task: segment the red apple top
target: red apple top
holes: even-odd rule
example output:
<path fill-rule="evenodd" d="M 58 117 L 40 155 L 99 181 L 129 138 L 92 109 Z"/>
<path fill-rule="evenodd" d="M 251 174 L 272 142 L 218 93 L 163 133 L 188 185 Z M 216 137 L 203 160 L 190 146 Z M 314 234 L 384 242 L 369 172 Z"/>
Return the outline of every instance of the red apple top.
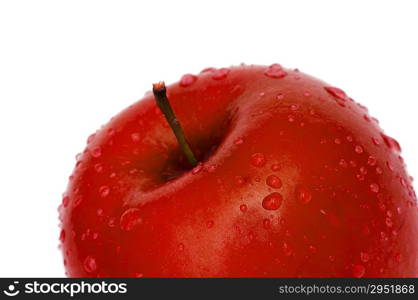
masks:
<path fill-rule="evenodd" d="M 342 276 L 346 277 L 418 276 L 418 215 L 415 193 L 401 157 L 399 143 L 383 133 L 375 119 L 369 116 L 365 107 L 355 102 L 341 90 L 298 71 L 285 69 L 276 63 L 270 66 L 244 66 L 204 70 L 198 75 L 184 75 L 180 81 L 167 87 L 168 98 L 198 164 L 192 168 L 151 93 L 121 112 L 88 139 L 87 147 L 79 158 L 60 207 L 62 225 L 61 238 L 65 266 L 69 276 L 107 277 L 293 277 Z"/>

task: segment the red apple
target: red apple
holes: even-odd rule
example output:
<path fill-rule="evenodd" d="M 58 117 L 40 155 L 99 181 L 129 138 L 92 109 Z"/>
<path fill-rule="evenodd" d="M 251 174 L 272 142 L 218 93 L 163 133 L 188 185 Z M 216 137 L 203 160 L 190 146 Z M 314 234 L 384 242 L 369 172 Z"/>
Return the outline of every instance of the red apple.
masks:
<path fill-rule="evenodd" d="M 199 164 L 191 168 L 163 114 L 157 106 L 152 94 L 124 110 L 89 138 L 87 148 L 79 158 L 60 207 L 60 218 L 62 222 L 61 241 L 66 269 L 70 277 L 363 277 L 418 277 L 418 213 L 415 193 L 401 157 L 399 143 L 383 133 L 375 119 L 369 116 L 365 107 L 355 102 L 341 90 L 298 71 L 283 69 L 278 63 L 270 66 L 243 66 L 226 69 L 207 69 L 198 75 L 186 75 L 177 83 L 167 87 L 168 97 Z"/>

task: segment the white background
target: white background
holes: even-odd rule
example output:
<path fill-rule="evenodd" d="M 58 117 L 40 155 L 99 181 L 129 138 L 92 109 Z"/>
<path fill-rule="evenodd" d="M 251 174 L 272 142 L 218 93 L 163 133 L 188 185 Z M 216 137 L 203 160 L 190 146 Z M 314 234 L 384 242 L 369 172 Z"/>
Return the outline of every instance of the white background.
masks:
<path fill-rule="evenodd" d="M 369 107 L 371 114 L 377 117 L 385 131 L 399 140 L 411 175 L 418 176 L 418 161 L 414 156 L 418 151 L 418 83 L 417 1 L 319 1 L 214 1 L 87 1 L 38 1 L 0 0 L 0 273 L 0 277 L 41 276 L 64 276 L 61 255 L 57 248 L 58 243 L 57 208 L 75 161 L 74 156 L 84 148 L 86 137 L 122 109 L 140 98 L 153 82 L 163 79 L 168 83 L 178 80 L 183 73 L 197 73 L 205 67 L 222 67 L 240 63 L 269 64 L 276 62 L 309 73 L 343 89 L 356 100 Z"/>

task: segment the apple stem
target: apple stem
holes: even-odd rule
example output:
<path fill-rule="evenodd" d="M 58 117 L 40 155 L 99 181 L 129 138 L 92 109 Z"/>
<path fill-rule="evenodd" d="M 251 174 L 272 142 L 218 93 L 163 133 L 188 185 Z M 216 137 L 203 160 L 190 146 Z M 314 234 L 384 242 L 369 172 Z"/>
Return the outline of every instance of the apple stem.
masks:
<path fill-rule="evenodd" d="M 153 85 L 153 91 L 154 97 L 158 106 L 164 115 L 167 121 L 174 133 L 183 153 L 192 167 L 195 167 L 198 163 L 198 162 L 187 141 L 183 130 L 180 123 L 177 118 L 170 104 L 166 94 L 166 87 L 164 82 L 160 82 Z"/>

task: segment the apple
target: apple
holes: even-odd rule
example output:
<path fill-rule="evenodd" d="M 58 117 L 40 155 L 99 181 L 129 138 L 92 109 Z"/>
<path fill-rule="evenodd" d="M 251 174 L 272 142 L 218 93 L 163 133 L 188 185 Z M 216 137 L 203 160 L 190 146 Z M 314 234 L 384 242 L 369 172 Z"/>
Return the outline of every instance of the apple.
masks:
<path fill-rule="evenodd" d="M 163 84 L 154 85 L 154 91 L 120 113 L 89 138 L 84 152 L 80 155 L 59 209 L 62 228 L 60 238 L 67 275 L 74 277 L 418 277 L 418 209 L 411 177 L 407 174 L 398 142 L 382 132 L 376 119 L 370 117 L 365 107 L 357 103 L 342 90 L 296 70 L 285 69 L 278 64 L 267 66 L 242 66 L 218 69 L 208 68 L 197 75 L 185 74 L 179 82 L 165 88 Z"/>

